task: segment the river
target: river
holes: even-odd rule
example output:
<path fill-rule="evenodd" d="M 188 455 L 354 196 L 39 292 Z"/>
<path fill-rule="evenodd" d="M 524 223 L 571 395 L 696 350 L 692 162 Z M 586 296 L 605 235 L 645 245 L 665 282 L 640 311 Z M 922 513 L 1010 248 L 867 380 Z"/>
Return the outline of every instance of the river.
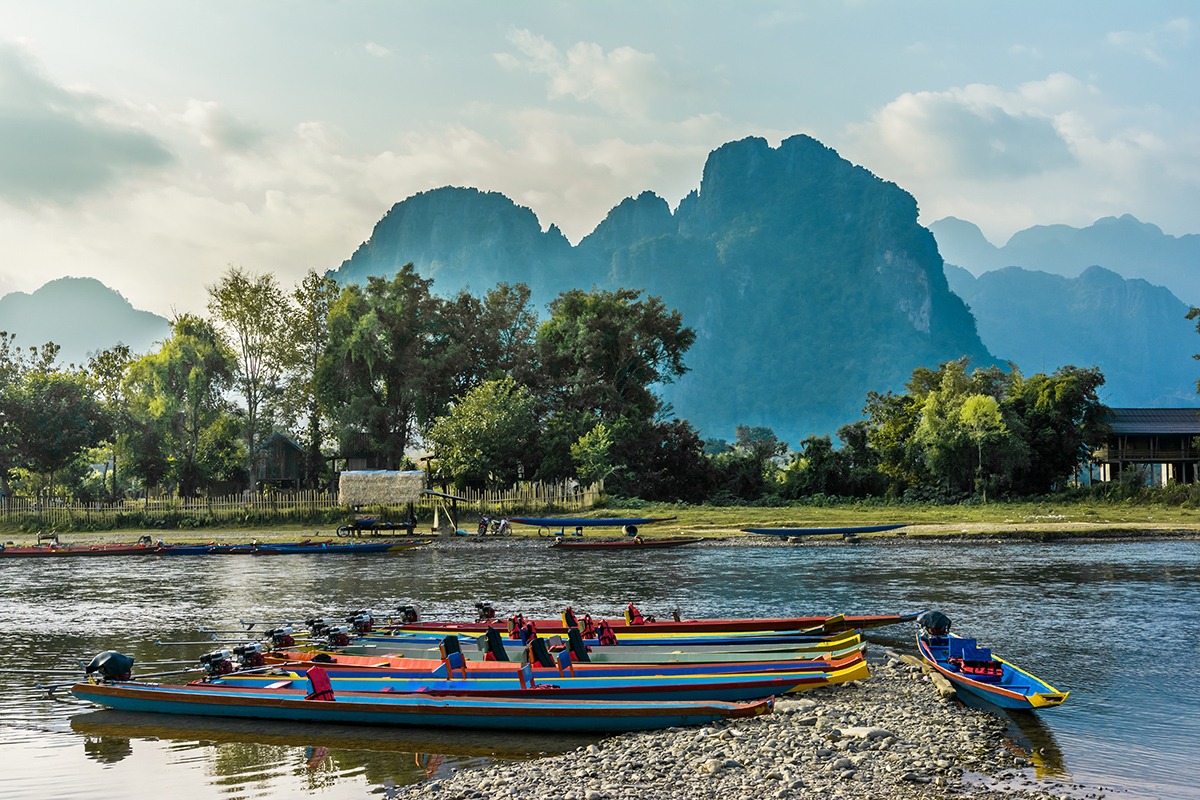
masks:
<path fill-rule="evenodd" d="M 1136 798 L 1200 798 L 1193 765 L 1200 733 L 1200 542 L 950 544 L 944 543 L 772 546 L 707 546 L 637 553 L 567 553 L 513 539 L 433 548 L 381 556 L 175 557 L 0 559 L 0 601 L 4 666 L 0 670 L 0 794 L 7 800 L 70 798 L 139 800 L 218 793 L 227 798 L 357 798 L 389 795 L 392 787 L 500 759 L 526 759 L 576 748 L 588 739 L 232 722 L 98 711 L 58 692 L 48 698 L 33 684 L 53 679 L 18 670 L 73 669 L 102 650 L 115 649 L 136 656 L 140 673 L 159 668 L 149 662 L 197 656 L 216 645 L 169 646 L 155 642 L 202 641 L 202 629 L 236 628 L 240 620 L 276 621 L 417 604 L 426 618 L 472 618 L 476 600 L 492 600 L 499 612 L 557 616 L 565 604 L 597 616 L 616 616 L 631 599 L 645 612 L 665 616 L 678 607 L 685 617 L 907 612 L 937 607 L 954 621 L 954 629 L 1072 694 L 1059 709 L 1010 716 L 1014 746 L 1029 751 L 1039 776 Z M 874 641 L 911 653 L 911 625 L 873 633 Z"/>

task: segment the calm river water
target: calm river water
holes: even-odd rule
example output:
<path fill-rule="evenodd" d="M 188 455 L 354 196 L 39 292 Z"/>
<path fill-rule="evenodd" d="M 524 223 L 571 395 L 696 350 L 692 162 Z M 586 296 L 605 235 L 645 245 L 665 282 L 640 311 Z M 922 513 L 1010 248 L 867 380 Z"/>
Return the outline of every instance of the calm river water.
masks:
<path fill-rule="evenodd" d="M 954 619 L 955 629 L 1073 694 L 1062 708 L 1011 719 L 1015 743 L 1038 753 L 1039 775 L 1137 798 L 1200 798 L 1194 771 L 1200 734 L 1200 542 L 1073 544 L 706 546 L 656 552 L 583 555 L 510 540 L 378 556 L 169 557 L 0 561 L 0 616 L 4 645 L 0 681 L 0 797 L 156 800 L 164 796 L 220 795 L 230 798 L 387 798 L 392 787 L 503 758 L 520 760 L 572 749 L 587 739 L 235 723 L 94 710 L 63 694 L 48 700 L 32 686 L 43 679 L 14 669 L 74 668 L 105 648 L 134 654 L 140 663 L 197 655 L 215 647 L 166 647 L 156 641 L 198 640 L 203 628 L 235 627 L 241 618 L 274 621 L 417 603 L 427 618 L 472 618 L 476 599 L 493 600 L 499 612 L 556 616 L 567 603 L 596 615 L 617 615 L 628 600 L 662 617 L 678 606 L 689 617 L 894 612 L 938 608 Z M 882 630 L 876 639 L 911 653 L 911 625 Z"/>

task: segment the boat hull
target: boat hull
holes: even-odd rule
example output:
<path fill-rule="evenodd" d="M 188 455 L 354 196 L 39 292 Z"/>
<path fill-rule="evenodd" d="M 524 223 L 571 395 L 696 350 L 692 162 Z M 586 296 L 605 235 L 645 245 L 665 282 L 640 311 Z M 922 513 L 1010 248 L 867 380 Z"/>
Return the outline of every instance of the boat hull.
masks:
<path fill-rule="evenodd" d="M 643 539 L 639 537 L 614 540 L 593 541 L 583 540 L 559 539 L 550 546 L 560 550 L 628 550 L 659 549 L 691 545 L 704 541 L 699 537 L 676 537 L 657 539 Z"/>
<path fill-rule="evenodd" d="M 744 532 L 779 537 L 787 537 L 817 535 L 853 535 L 889 531 L 905 527 L 905 524 L 886 524 L 882 525 L 841 527 L 756 527 L 740 529 Z"/>
<path fill-rule="evenodd" d="M 475 698 L 460 696 L 430 696 L 426 694 L 346 693 L 332 701 L 308 700 L 303 690 L 254 689 L 138 684 L 95 685 L 83 683 L 74 685 L 71 692 L 79 699 L 126 711 L 310 722 L 540 731 L 615 732 L 707 724 L 721 720 L 756 716 L 770 712 L 774 702 L 769 699 L 748 703 L 551 700 L 532 697 L 510 698 Z"/>

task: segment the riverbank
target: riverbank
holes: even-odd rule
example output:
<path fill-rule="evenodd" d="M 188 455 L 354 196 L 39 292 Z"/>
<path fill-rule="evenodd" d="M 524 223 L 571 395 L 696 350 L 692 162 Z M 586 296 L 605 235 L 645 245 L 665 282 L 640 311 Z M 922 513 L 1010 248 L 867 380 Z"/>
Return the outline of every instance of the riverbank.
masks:
<path fill-rule="evenodd" d="M 967 707 L 944 695 L 913 660 L 881 648 L 871 648 L 871 678 L 778 699 L 773 714 L 711 726 L 622 735 L 560 755 L 522 763 L 500 763 L 481 769 L 467 770 L 399 790 L 393 797 L 434 797 L 449 800 L 510 797 L 531 800 L 756 800 L 763 798 L 820 798 L 831 800 L 946 798 L 1094 798 L 1106 796 L 1095 789 L 1037 779 L 1040 754 L 1021 752 L 1006 735 L 1007 724 L 1000 716 Z"/>

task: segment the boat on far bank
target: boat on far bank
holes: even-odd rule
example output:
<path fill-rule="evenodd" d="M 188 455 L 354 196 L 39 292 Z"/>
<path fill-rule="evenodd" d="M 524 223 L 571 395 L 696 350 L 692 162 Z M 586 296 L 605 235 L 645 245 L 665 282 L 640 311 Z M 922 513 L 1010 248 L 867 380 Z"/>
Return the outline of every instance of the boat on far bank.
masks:
<path fill-rule="evenodd" d="M 835 535 L 850 536 L 861 534 L 882 532 L 904 528 L 906 523 L 863 526 L 835 527 L 758 527 L 742 528 L 742 532 L 780 537 L 806 536 L 817 535 Z"/>
<path fill-rule="evenodd" d="M 621 539 L 595 540 L 575 540 L 564 538 L 557 538 L 551 547 L 566 550 L 624 550 L 657 549 L 675 547 L 695 544 L 704 540 L 700 537 L 645 538 L 638 536 Z"/>

